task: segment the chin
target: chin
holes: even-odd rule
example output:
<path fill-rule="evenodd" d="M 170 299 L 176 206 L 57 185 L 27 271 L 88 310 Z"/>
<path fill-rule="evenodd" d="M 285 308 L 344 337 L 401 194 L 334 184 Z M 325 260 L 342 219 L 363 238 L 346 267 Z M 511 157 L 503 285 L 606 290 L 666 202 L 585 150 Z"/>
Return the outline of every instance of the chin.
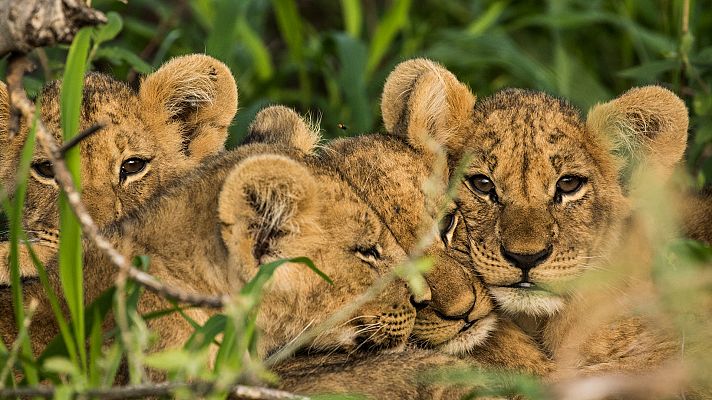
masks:
<path fill-rule="evenodd" d="M 497 319 L 495 314 L 492 313 L 477 321 L 465 331 L 459 333 L 453 338 L 438 347 L 438 350 L 442 351 L 448 354 L 459 356 L 469 354 L 474 349 L 483 345 L 486 340 L 497 327 Z"/>
<path fill-rule="evenodd" d="M 564 298 L 560 296 L 544 290 L 504 287 L 490 287 L 490 292 L 495 298 L 497 303 L 502 310 L 509 314 L 524 314 L 536 317 L 547 317 L 555 314 L 562 310 L 565 304 Z"/>

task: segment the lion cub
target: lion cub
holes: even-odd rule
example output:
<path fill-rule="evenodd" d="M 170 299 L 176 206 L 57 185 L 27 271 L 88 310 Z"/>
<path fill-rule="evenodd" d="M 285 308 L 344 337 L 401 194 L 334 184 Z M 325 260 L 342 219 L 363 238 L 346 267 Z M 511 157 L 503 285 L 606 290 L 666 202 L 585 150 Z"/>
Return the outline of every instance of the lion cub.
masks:
<path fill-rule="evenodd" d="M 539 92 L 515 89 L 504 90 L 475 104 L 475 97 L 444 68 L 427 60 L 410 60 L 396 67 L 395 76 L 415 77 L 414 88 L 423 93 L 442 92 L 449 112 L 440 117 L 422 113 L 404 115 L 396 111 L 390 120 L 433 120 L 432 129 L 452 138 L 447 146 L 454 165 L 465 159 L 464 178 L 458 185 L 458 203 L 466 232 L 455 239 L 468 242 L 474 268 L 491 292 L 499 308 L 530 334 L 554 360 L 554 377 L 605 372 L 637 372 L 656 368 L 678 357 L 681 344 L 662 325 L 633 311 L 636 300 L 651 294 L 649 278 L 650 252 L 634 210 L 635 179 L 644 167 L 664 182 L 684 153 L 687 136 L 688 116 L 684 103 L 670 91 L 654 86 L 633 89 L 613 101 L 595 106 L 583 122 L 578 111 L 564 101 Z M 573 278 L 589 276 L 602 268 L 619 270 L 615 280 L 599 285 L 589 280 L 572 287 Z M 627 264 L 637 268 L 622 269 Z"/>
<path fill-rule="evenodd" d="M 196 167 L 204 159 L 223 150 L 228 128 L 236 112 L 238 96 L 235 80 L 227 66 L 212 57 L 196 54 L 176 58 L 163 65 L 160 69 L 144 78 L 137 93 L 127 85 L 103 74 L 90 73 L 85 78 L 80 130 L 98 124 L 102 126 L 101 130 L 80 143 L 82 188 L 83 200 L 92 218 L 101 226 L 135 209 L 171 181 Z M 50 163 L 41 149 L 36 147 L 32 160 L 23 219 L 24 228 L 41 258 L 46 262 L 58 247 L 58 213 L 57 202 L 59 191 Z M 6 86 L 0 82 L 0 160 L 0 183 L 9 194 L 14 191 L 17 168 L 29 128 L 23 125 L 18 134 L 10 138 L 8 130 L 9 102 Z M 41 94 L 41 117 L 45 126 L 61 144 L 59 82 L 55 81 L 46 85 Z M 35 277 L 35 268 L 25 253 L 20 271 L 24 277 Z M 8 270 L 4 265 L 0 270 L 0 285 L 9 283 Z M 0 259 L 5 263 L 7 248 L 4 243 L 0 248 Z"/>
<path fill-rule="evenodd" d="M 337 310 L 352 302 L 372 284 L 405 260 L 405 252 L 379 218 L 353 191 L 334 168 L 321 166 L 310 153 L 317 142 L 306 139 L 301 149 L 284 149 L 274 145 L 253 143 L 209 159 L 195 171 L 175 182 L 140 209 L 108 226 L 103 232 L 125 256 L 148 255 L 151 259 L 149 272 L 165 283 L 189 292 L 218 295 L 235 293 L 256 274 L 260 265 L 283 258 L 308 257 L 334 281 L 330 285 L 302 264 L 292 263 L 279 267 L 266 291 L 256 319 L 262 334 L 258 343 L 259 355 L 268 355 L 293 340 L 308 327 L 317 325 Z M 364 305 L 344 323 L 330 329 L 310 343 L 310 348 L 320 350 L 403 347 L 414 323 L 415 311 L 405 281 L 395 280 L 377 297 Z M 87 242 L 85 257 L 86 300 L 93 299 L 115 282 L 116 270 L 101 252 Z M 160 336 L 154 350 L 182 345 L 194 329 L 179 315 L 173 314 L 150 322 L 148 326 Z M 289 120 L 290 124 L 280 125 L 258 116 L 265 130 L 292 129 L 309 132 L 308 127 L 293 112 L 277 121 Z M 142 313 L 168 308 L 171 303 L 152 293 L 146 293 L 140 298 L 139 309 Z M 197 322 L 204 323 L 214 311 L 202 309 L 185 311 Z"/>
<path fill-rule="evenodd" d="M 90 214 L 100 226 L 129 213 L 183 174 L 198 167 L 203 160 L 223 150 L 229 124 L 236 113 L 238 96 L 235 81 L 229 69 L 222 63 L 211 57 L 197 54 L 175 58 L 144 79 L 138 92 L 106 75 L 95 73 L 88 74 L 85 79 L 80 128 L 85 129 L 95 124 L 102 124 L 101 130 L 80 143 L 83 200 Z M 57 201 L 59 192 L 50 164 L 40 148 L 35 148 L 27 188 L 23 224 L 29 240 L 41 261 L 47 263 L 56 253 L 59 238 Z M 10 193 L 14 192 L 17 167 L 28 132 L 28 126 L 22 126 L 19 133 L 11 138 L 8 131 L 9 99 L 5 85 L 0 82 L 0 161 L 0 184 Z M 45 125 L 61 143 L 59 82 L 51 82 L 42 90 L 41 118 Z M 20 246 L 20 269 L 25 297 L 43 297 L 43 289 L 37 280 L 36 270 L 24 246 Z M 8 243 L 3 241 L 0 245 L 0 314 L 8 316 L 13 314 L 12 302 L 9 288 Z M 14 319 L 7 317 L 0 324 L 0 332 L 5 343 L 12 343 L 16 330 Z"/>

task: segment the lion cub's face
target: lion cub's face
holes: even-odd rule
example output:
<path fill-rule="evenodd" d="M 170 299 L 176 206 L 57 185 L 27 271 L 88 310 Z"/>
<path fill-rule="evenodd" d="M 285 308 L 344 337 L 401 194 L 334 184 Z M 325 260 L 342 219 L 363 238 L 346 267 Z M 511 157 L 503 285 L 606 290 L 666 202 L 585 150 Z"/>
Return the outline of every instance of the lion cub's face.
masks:
<path fill-rule="evenodd" d="M 221 150 L 227 134 L 227 127 L 235 113 L 237 102 L 235 83 L 228 69 L 220 62 L 207 56 L 193 55 L 174 59 L 144 80 L 138 92 L 105 75 L 92 73 L 86 76 L 80 120 L 80 131 L 101 124 L 100 130 L 80 143 L 82 193 L 84 202 L 95 221 L 102 225 L 134 209 L 168 182 L 195 166 L 205 157 Z M 56 246 L 58 221 L 57 199 L 59 191 L 50 162 L 41 149 L 37 148 L 33 156 L 27 190 L 24 224 L 31 238 L 50 247 Z M 10 138 L 7 131 L 6 119 L 0 118 L 0 145 L 3 150 L 0 160 L 0 178 L 4 186 L 12 192 L 21 150 L 28 132 L 28 127 L 22 127 L 20 134 Z M 54 81 L 45 87 L 41 95 L 41 118 L 46 127 L 61 143 L 60 106 L 60 84 Z M 6 113 L 8 99 L 5 87 L 0 87 L 0 113 Z"/>
<path fill-rule="evenodd" d="M 227 178 L 220 194 L 219 207 L 222 239 L 229 251 L 232 265 L 227 281 L 230 287 L 240 286 L 251 279 L 261 265 L 284 258 L 307 257 L 334 282 L 332 286 L 301 264 L 288 264 L 277 269 L 260 308 L 257 324 L 265 333 L 260 347 L 263 354 L 268 354 L 302 334 L 305 329 L 319 324 L 344 307 L 352 304 L 376 282 L 406 260 L 406 253 L 374 211 L 356 195 L 348 183 L 332 170 L 317 163 L 300 163 L 282 156 L 264 155 L 249 158 L 238 165 Z M 339 349 L 390 348 L 403 345 L 412 329 L 416 311 L 410 300 L 410 293 L 404 281 L 397 279 L 385 285 L 372 300 L 359 307 L 342 322 L 322 333 L 311 344 L 310 349 L 325 350 Z"/>
<path fill-rule="evenodd" d="M 619 178 L 620 163 L 605 145 L 605 139 L 601 133 L 597 136 L 580 119 L 577 112 L 565 103 L 544 94 L 518 90 L 507 90 L 485 100 L 476 107 L 467 149 L 472 155 L 459 195 L 470 239 L 471 252 L 476 268 L 505 311 L 547 315 L 559 309 L 563 304 L 561 284 L 599 263 L 617 239 L 628 207 Z"/>

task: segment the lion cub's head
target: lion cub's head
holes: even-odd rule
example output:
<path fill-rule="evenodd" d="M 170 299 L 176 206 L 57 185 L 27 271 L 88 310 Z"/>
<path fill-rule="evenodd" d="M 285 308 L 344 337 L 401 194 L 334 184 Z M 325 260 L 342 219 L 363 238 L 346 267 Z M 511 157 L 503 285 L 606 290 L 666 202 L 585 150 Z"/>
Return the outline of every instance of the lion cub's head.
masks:
<path fill-rule="evenodd" d="M 319 136 L 295 112 L 283 107 L 270 107 L 260 112 L 251 126 L 246 142 L 240 151 L 250 151 L 251 146 L 268 145 L 269 152 L 286 150 L 291 156 L 268 154 L 252 156 L 238 164 L 227 177 L 221 191 L 218 210 L 223 241 L 227 244 L 240 282 L 248 281 L 260 265 L 282 258 L 307 256 L 334 281 L 331 286 L 303 265 L 293 264 L 278 269 L 260 311 L 258 323 L 265 333 L 262 348 L 266 353 L 298 336 L 308 326 L 318 324 L 340 309 L 352 303 L 372 285 L 406 260 L 406 252 L 377 212 L 356 192 L 342 173 L 341 166 L 328 163 L 313 154 Z M 414 325 L 415 309 L 408 288 L 404 281 L 397 279 L 343 322 L 319 335 L 309 349 L 376 349 L 398 347 L 404 344 Z"/>
<path fill-rule="evenodd" d="M 451 152 L 458 155 L 453 161 L 464 160 L 464 178 L 458 189 L 458 203 L 466 228 L 469 243 L 474 267 L 502 308 L 507 312 L 549 316 L 561 308 L 566 298 L 565 282 L 600 264 L 616 244 L 631 210 L 628 192 L 635 189 L 629 186 L 642 167 L 656 172 L 657 179 L 665 180 L 683 153 L 686 143 L 688 119 L 684 103 L 668 90 L 655 86 L 633 89 L 613 101 L 595 106 L 584 121 L 577 110 L 564 101 L 539 92 L 516 89 L 505 90 L 474 104 L 475 98 L 469 91 L 460 89 L 452 74 L 440 67 L 433 84 L 422 82 L 429 90 L 443 90 L 448 105 L 445 124 L 432 128 L 457 138 L 450 142 Z M 398 67 L 418 70 L 424 76 L 438 66 L 423 60 L 412 60 Z M 436 118 L 424 112 L 410 119 Z"/>
<path fill-rule="evenodd" d="M 237 109 L 237 93 L 234 79 L 226 66 L 213 58 L 202 55 L 191 55 L 173 59 L 143 80 L 138 92 L 106 75 L 91 73 L 85 77 L 80 124 L 82 130 L 98 124 L 103 128 L 80 143 L 82 195 L 89 212 L 96 222 L 103 225 L 135 208 L 172 179 L 193 168 L 204 158 L 221 150 L 227 135 L 227 129 Z M 33 156 L 27 190 L 24 225 L 31 239 L 50 247 L 56 247 L 58 220 L 57 198 L 59 192 L 48 157 L 37 147 Z M 22 126 L 19 134 L 10 138 L 8 130 L 9 99 L 5 85 L 0 86 L 0 183 L 12 194 L 21 150 L 28 132 L 28 126 Z M 42 121 L 61 143 L 60 113 L 60 83 L 52 82 L 45 87 L 40 95 Z"/>

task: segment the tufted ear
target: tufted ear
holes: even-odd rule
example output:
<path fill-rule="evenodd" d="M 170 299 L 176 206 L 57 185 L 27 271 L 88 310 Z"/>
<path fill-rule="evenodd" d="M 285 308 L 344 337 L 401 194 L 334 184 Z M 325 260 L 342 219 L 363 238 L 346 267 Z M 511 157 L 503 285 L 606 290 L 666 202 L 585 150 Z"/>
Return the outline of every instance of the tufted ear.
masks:
<path fill-rule="evenodd" d="M 644 165 L 648 168 L 653 168 L 665 178 L 669 176 L 677 162 L 682 158 L 687 143 L 688 114 L 684 102 L 672 92 L 659 86 L 648 86 L 630 90 L 612 101 L 594 106 L 588 113 L 587 126 L 590 132 L 597 136 L 606 138 L 610 143 L 612 152 L 621 159 L 623 164 L 622 177 L 625 181 L 637 170 L 639 165 Z"/>
<path fill-rule="evenodd" d="M 458 130 L 468 122 L 472 114 L 476 96 L 448 70 L 433 61 L 421 58 L 406 61 L 398 65 L 386 80 L 381 101 L 381 111 L 386 130 L 391 134 L 406 138 L 410 144 L 417 148 L 428 148 L 431 140 L 451 151 L 460 151 L 465 135 L 458 134 Z"/>
<path fill-rule="evenodd" d="M 304 153 L 313 153 L 321 139 L 319 132 L 318 122 L 309 121 L 304 119 L 300 115 L 290 108 L 282 106 L 271 106 L 262 110 L 258 113 L 248 129 L 248 134 L 241 144 L 258 143 L 262 143 L 280 145 L 296 149 Z"/>
<path fill-rule="evenodd" d="M 237 111 L 238 95 L 235 81 L 228 67 L 214 58 L 199 53 L 172 59 L 142 81 L 139 95 L 142 106 L 153 119 L 153 123 L 159 126 L 171 123 L 179 123 L 182 137 L 183 148 L 186 153 L 199 159 L 222 150 L 227 136 L 227 129 Z"/>
<path fill-rule="evenodd" d="M 280 253 L 281 249 L 298 234 L 302 237 L 316 227 L 315 223 L 319 207 L 318 187 L 310 172 L 305 167 L 293 160 L 280 155 L 261 155 L 248 158 L 233 169 L 224 183 L 219 198 L 218 213 L 222 228 L 222 237 L 231 252 L 250 265 L 257 266 L 264 263 L 266 258 Z"/>

